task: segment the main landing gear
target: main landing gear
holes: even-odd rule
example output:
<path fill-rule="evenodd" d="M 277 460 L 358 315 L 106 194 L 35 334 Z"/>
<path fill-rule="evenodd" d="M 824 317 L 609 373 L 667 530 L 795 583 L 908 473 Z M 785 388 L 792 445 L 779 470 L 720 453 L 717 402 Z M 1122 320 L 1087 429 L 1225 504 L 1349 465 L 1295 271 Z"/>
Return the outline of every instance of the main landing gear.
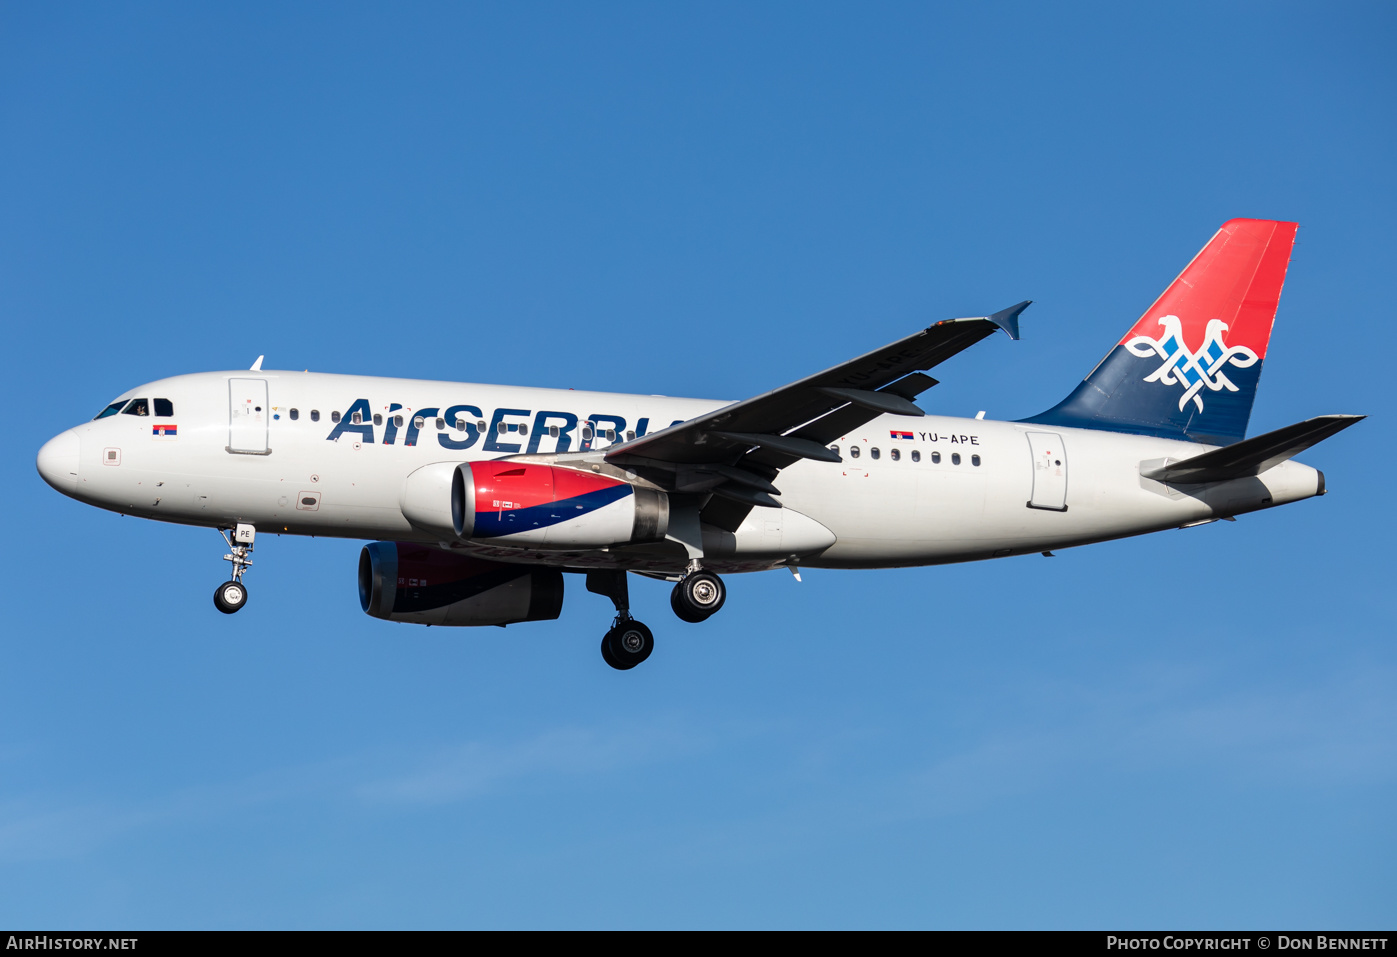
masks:
<path fill-rule="evenodd" d="M 619 617 L 603 638 L 601 648 L 603 659 L 612 667 L 618 670 L 629 670 L 647 659 L 653 650 L 654 642 L 652 633 L 646 625 L 633 619 Z"/>
<path fill-rule="evenodd" d="M 630 617 L 627 576 L 624 570 L 594 570 L 586 574 L 586 590 L 611 598 L 617 613 L 612 627 L 601 640 L 601 654 L 606 663 L 617 670 L 629 670 L 649 658 L 654 646 L 653 634 L 646 625 Z"/>
<path fill-rule="evenodd" d="M 242 582 L 243 575 L 253 562 L 247 556 L 252 552 L 255 538 L 255 526 L 240 523 L 235 527 L 231 539 L 226 529 L 218 529 L 230 549 L 230 554 L 224 555 L 224 560 L 230 561 L 233 565 L 232 579 L 218 586 L 214 594 L 214 603 L 217 609 L 226 614 L 232 614 L 240 610 L 246 604 L 248 596 L 246 587 Z"/>
<path fill-rule="evenodd" d="M 648 627 L 630 616 L 627 574 L 624 570 L 595 570 L 587 572 L 586 589 L 611 599 L 617 611 L 611 628 L 601 640 L 601 654 L 606 663 L 617 670 L 629 670 L 647 659 L 653 650 L 655 638 Z M 676 583 L 671 595 L 671 605 L 676 615 L 684 621 L 695 623 L 706 620 L 723 606 L 726 596 L 725 586 L 717 575 L 702 571 L 695 560 L 681 580 Z"/>
<path fill-rule="evenodd" d="M 671 607 L 677 617 L 686 622 L 699 623 L 716 613 L 723 606 L 726 596 L 726 589 L 721 579 L 717 575 L 699 570 L 696 561 L 691 563 L 689 570 L 675 585 L 671 595 Z"/>

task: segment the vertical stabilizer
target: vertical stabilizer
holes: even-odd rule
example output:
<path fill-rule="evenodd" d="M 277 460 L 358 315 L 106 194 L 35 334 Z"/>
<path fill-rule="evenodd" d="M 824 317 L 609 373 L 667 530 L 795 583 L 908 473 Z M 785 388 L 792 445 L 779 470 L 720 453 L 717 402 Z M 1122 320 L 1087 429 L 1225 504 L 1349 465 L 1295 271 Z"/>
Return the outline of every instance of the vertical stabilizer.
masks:
<path fill-rule="evenodd" d="M 1244 438 L 1297 228 L 1296 223 L 1238 218 L 1226 223 L 1112 350 L 1063 402 L 1026 422 L 1174 437 L 1224 446 Z"/>

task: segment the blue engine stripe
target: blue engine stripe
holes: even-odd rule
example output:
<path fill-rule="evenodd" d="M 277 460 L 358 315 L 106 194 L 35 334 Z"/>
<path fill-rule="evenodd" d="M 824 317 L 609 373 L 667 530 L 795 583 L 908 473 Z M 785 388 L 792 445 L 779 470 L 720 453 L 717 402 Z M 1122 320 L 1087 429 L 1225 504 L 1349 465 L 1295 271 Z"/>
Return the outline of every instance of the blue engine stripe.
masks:
<path fill-rule="evenodd" d="M 632 494 L 632 486 L 621 484 L 555 502 L 523 509 L 476 511 L 473 538 L 493 538 L 540 529 L 571 520 L 612 503 Z"/>

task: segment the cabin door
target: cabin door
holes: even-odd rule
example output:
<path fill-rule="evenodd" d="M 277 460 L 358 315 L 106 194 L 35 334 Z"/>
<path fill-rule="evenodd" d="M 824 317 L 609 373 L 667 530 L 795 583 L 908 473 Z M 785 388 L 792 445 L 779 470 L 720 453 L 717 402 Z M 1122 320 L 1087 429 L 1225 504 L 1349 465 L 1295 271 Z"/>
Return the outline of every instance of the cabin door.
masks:
<path fill-rule="evenodd" d="M 227 449 L 230 453 L 267 454 L 269 450 L 267 436 L 269 415 L 267 381 L 263 379 L 231 378 L 229 382 L 230 416 L 229 443 Z"/>
<path fill-rule="evenodd" d="M 1028 432 L 1027 436 L 1031 449 L 1033 465 L 1033 476 L 1032 493 L 1027 507 L 1063 511 L 1067 511 L 1066 501 L 1068 461 L 1061 436 L 1055 433 L 1041 432 Z"/>

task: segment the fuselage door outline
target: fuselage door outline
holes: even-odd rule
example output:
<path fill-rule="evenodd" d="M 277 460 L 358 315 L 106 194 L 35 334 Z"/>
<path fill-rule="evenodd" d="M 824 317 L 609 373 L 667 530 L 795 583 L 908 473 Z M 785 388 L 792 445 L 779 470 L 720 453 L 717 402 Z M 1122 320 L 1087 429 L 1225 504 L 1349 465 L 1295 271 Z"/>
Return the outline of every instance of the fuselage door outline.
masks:
<path fill-rule="evenodd" d="M 267 379 L 229 378 L 229 439 L 227 451 L 231 453 L 265 455 L 270 453 L 268 446 L 268 394 Z"/>
<path fill-rule="evenodd" d="M 1026 506 L 1031 508 L 1066 512 L 1067 508 L 1066 500 L 1068 472 L 1068 462 L 1062 437 L 1056 433 L 1031 431 L 1026 433 L 1032 456 L 1033 480 L 1031 497 Z"/>

